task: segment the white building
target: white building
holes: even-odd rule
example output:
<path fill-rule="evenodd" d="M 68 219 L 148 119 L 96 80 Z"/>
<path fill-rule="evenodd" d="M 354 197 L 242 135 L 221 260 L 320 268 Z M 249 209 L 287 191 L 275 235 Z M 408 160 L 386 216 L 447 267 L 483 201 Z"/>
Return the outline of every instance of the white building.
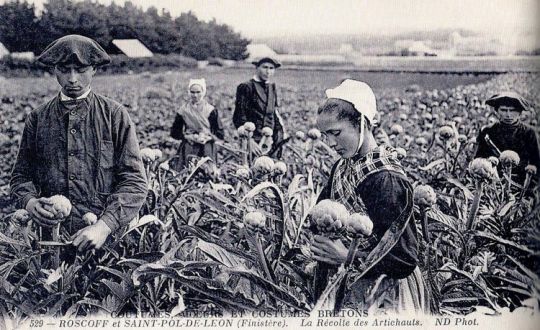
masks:
<path fill-rule="evenodd" d="M 497 39 L 480 36 L 475 36 L 463 37 L 457 32 L 453 32 L 450 37 L 451 48 L 453 53 L 458 56 L 490 55 L 508 55 L 509 53 L 508 49 Z"/>
<path fill-rule="evenodd" d="M 10 54 L 9 50 L 0 42 L 0 58 L 4 57 L 5 56 Z"/>
<path fill-rule="evenodd" d="M 116 39 L 111 42 L 126 55 L 131 58 L 152 57 L 153 53 L 143 44 L 137 39 Z"/>
<path fill-rule="evenodd" d="M 418 55 L 424 55 L 422 56 L 431 55 L 436 55 L 436 51 L 427 46 L 423 41 L 415 41 L 408 49 L 408 51 L 412 53 L 416 53 Z"/>
<path fill-rule="evenodd" d="M 394 47 L 395 51 L 399 52 L 407 50 L 409 53 L 413 53 L 419 56 L 437 55 L 437 51 L 425 44 L 431 41 L 419 41 L 407 39 L 405 40 L 399 40 L 394 43 Z"/>

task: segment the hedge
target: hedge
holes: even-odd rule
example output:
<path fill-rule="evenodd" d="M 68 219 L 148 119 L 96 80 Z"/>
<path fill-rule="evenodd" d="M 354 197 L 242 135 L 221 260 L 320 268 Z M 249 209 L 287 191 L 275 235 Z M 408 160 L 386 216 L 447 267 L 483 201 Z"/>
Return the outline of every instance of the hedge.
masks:
<path fill-rule="evenodd" d="M 197 68 L 197 60 L 180 55 L 163 55 L 157 54 L 152 57 L 138 58 L 130 58 L 124 55 L 111 55 L 111 63 L 99 69 L 100 73 L 135 73 L 149 71 L 155 71 L 170 70 L 186 68 Z M 0 58 L 0 75 L 7 77 L 41 76 L 46 72 L 51 73 L 52 69 L 42 65 L 34 60 L 13 57 L 8 55 Z"/>

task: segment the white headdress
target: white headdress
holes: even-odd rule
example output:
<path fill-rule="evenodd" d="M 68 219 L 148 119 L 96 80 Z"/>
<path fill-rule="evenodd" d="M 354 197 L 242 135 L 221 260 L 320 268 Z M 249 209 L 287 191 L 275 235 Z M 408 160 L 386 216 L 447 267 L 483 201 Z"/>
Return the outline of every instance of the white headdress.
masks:
<path fill-rule="evenodd" d="M 360 114 L 360 132 L 359 143 L 357 148 L 357 152 L 359 151 L 363 143 L 364 135 L 364 117 L 368 119 L 372 124 L 378 113 L 377 109 L 375 96 L 370 86 L 363 82 L 350 79 L 346 79 L 338 86 L 332 89 L 327 89 L 325 93 L 328 98 L 340 99 L 351 103 Z"/>
<path fill-rule="evenodd" d="M 190 90 L 193 85 L 197 85 L 201 86 L 203 96 L 206 95 L 206 83 L 204 78 L 199 78 L 201 79 L 190 79 L 189 82 L 188 86 L 188 90 Z"/>

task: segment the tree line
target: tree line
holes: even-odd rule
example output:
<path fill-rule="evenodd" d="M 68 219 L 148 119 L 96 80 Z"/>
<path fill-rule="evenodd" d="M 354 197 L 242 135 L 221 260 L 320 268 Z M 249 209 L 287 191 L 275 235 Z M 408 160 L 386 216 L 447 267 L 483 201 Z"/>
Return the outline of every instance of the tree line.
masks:
<path fill-rule="evenodd" d="M 160 11 L 154 7 L 150 7 L 146 11 L 130 2 L 126 2 L 121 6 L 115 4 L 105 5 L 89 0 L 80 1 L 64 0 L 49 0 L 45 3 L 43 12 L 37 15 L 34 5 L 20 0 L 10 0 L 0 6 L 0 41 L 12 52 L 32 51 L 38 55 L 51 41 L 68 34 L 80 34 L 97 40 L 110 54 L 120 52 L 112 43 L 112 39 L 138 39 L 154 53 L 165 54 L 179 54 L 201 60 L 216 57 L 234 60 L 241 60 L 247 57 L 246 46 L 251 42 L 225 24 L 218 24 L 215 19 L 208 22 L 201 21 L 192 12 L 184 13 L 177 17 L 172 17 L 170 13 L 164 9 Z"/>

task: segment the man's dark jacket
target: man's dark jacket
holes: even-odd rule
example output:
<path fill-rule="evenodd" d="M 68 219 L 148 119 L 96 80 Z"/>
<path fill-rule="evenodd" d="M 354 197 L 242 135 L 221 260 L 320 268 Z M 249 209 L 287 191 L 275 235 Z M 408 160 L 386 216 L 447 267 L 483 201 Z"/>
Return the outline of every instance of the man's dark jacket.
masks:
<path fill-rule="evenodd" d="M 62 102 L 59 95 L 34 110 L 27 116 L 18 154 L 13 170 L 10 182 L 12 196 L 18 208 L 25 208 L 30 198 L 48 197 L 59 194 L 69 198 L 73 206 L 70 216 L 61 224 L 72 234 L 86 226 L 82 218 L 85 213 L 92 212 L 107 224 L 113 232 L 129 223 L 138 213 L 146 198 L 147 190 L 146 175 L 140 153 L 135 127 L 126 109 L 120 104 L 106 97 L 91 92 L 85 99 L 74 101 Z"/>
<path fill-rule="evenodd" d="M 273 145 L 276 146 L 283 138 L 283 127 L 275 108 L 279 105 L 277 96 L 275 84 L 271 83 L 259 82 L 252 79 L 237 86 L 235 108 L 233 118 L 233 122 L 236 128 L 240 127 L 246 122 L 253 122 L 256 127 L 254 134 L 254 140 L 258 142 L 262 136 L 262 129 L 269 126 L 273 131 Z"/>
<path fill-rule="evenodd" d="M 515 151 L 520 157 L 520 163 L 513 171 L 516 177 L 517 183 L 522 184 L 525 178 L 525 167 L 528 165 L 534 165 L 540 169 L 540 154 L 537 136 L 534 129 L 521 123 L 514 125 L 510 125 L 498 122 L 491 126 L 486 127 L 482 129 L 477 139 L 478 143 L 477 151 L 475 157 L 480 157 L 487 158 L 491 156 L 499 157 L 498 153 L 507 150 Z"/>

